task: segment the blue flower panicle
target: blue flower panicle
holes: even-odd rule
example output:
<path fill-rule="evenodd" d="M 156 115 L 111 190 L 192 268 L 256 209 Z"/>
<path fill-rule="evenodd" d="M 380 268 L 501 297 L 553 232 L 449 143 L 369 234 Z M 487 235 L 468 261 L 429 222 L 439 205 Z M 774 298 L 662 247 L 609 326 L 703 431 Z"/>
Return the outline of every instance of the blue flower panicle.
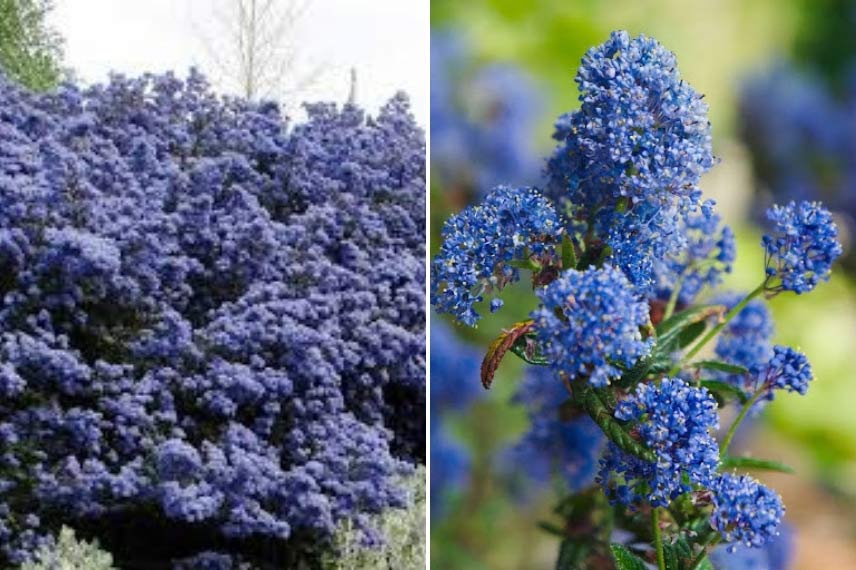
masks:
<path fill-rule="evenodd" d="M 653 452 L 656 459 L 653 463 L 629 454 L 610 443 L 600 465 L 598 479 L 609 499 L 628 505 L 644 501 L 656 506 L 667 506 L 675 497 L 692 490 L 694 484 L 708 486 L 715 480 L 719 457 L 719 448 L 711 432 L 718 429 L 719 423 L 716 401 L 706 389 L 694 387 L 679 379 L 664 378 L 658 386 L 653 384 L 640 384 L 628 398 L 620 402 L 615 412 L 616 419 L 631 423 L 638 430 L 640 442 Z"/>
<path fill-rule="evenodd" d="M 640 328 L 649 323 L 649 308 L 647 302 L 636 297 L 630 283 L 621 271 L 611 266 L 593 267 L 584 271 L 572 270 L 563 271 L 559 278 L 547 286 L 536 291 L 542 303 L 541 307 L 532 313 L 544 352 L 556 373 L 567 375 L 569 379 L 585 376 L 593 386 L 604 386 L 621 375 L 621 367 L 628 368 L 649 351 L 652 344 L 651 340 L 643 340 Z"/>
<path fill-rule="evenodd" d="M 749 547 L 759 547 L 778 535 L 778 528 L 784 515 L 784 508 L 781 498 L 778 494 L 747 475 L 722 474 L 712 487 L 714 508 L 711 518 L 711 524 L 722 536 L 727 543 L 739 543 Z"/>
<path fill-rule="evenodd" d="M 432 302 L 438 312 L 451 314 L 464 324 L 474 326 L 480 317 L 473 307 L 482 300 L 485 294 L 497 294 L 503 287 L 519 278 L 519 270 L 511 265 L 511 261 L 528 259 L 548 261 L 555 255 L 555 248 L 563 231 L 555 211 L 548 201 L 535 190 L 527 188 L 497 187 L 480 204 L 470 207 L 449 219 L 443 228 L 443 244 L 431 267 Z"/>
<path fill-rule="evenodd" d="M 819 282 L 828 280 L 833 262 L 840 256 L 843 250 L 838 238 L 838 231 L 831 214 L 818 202 L 802 201 L 798 203 L 791 201 L 785 206 L 775 205 L 767 211 L 767 218 L 771 225 L 771 232 L 763 236 L 762 243 L 765 250 L 767 275 L 773 282 L 775 287 L 801 294 L 813 290 Z"/>
<path fill-rule="evenodd" d="M 789 347 L 775 345 L 773 349 L 773 356 L 763 368 L 752 371 L 757 383 L 771 392 L 776 389 L 785 389 L 790 392 L 796 392 L 802 395 L 806 393 L 813 376 L 811 367 L 805 355 Z"/>
<path fill-rule="evenodd" d="M 547 165 L 548 195 L 563 213 L 567 203 L 574 204 L 575 216 L 587 221 L 612 251 L 611 262 L 626 271 L 631 281 L 642 290 L 650 290 L 655 286 L 652 261 L 684 248 L 687 240 L 678 227 L 683 217 L 701 207 L 700 177 L 714 165 L 707 109 L 700 95 L 681 79 L 674 55 L 653 39 L 643 36 L 633 38 L 626 32 L 613 32 L 607 42 L 588 51 L 576 76 L 580 91 L 581 109 L 559 119 L 554 136 L 560 143 Z"/>

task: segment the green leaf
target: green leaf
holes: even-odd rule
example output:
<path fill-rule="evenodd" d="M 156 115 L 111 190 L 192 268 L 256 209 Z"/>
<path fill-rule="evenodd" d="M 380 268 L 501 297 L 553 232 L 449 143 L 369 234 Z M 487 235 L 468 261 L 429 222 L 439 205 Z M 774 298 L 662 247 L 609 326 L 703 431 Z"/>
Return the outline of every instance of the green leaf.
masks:
<path fill-rule="evenodd" d="M 561 543 L 556 565 L 556 570 L 582 570 L 585 561 L 590 552 L 590 547 L 585 544 L 585 542 L 580 542 L 569 539 Z"/>
<path fill-rule="evenodd" d="M 727 309 L 722 305 L 704 305 L 692 308 L 673 315 L 656 326 L 657 338 L 657 343 L 660 352 L 671 352 L 675 343 L 678 339 L 683 331 L 692 325 L 699 323 L 704 325 L 706 320 L 712 316 L 723 313 Z"/>
<path fill-rule="evenodd" d="M 706 329 L 706 324 L 703 320 L 699 322 L 692 323 L 683 330 L 678 337 L 677 342 L 677 349 L 684 349 L 693 343 Z"/>
<path fill-rule="evenodd" d="M 700 383 L 701 386 L 707 389 L 715 395 L 713 396 L 721 397 L 723 402 L 727 402 L 729 397 L 738 400 L 742 404 L 749 400 L 742 390 L 731 384 L 725 382 L 714 380 L 702 380 Z"/>
<path fill-rule="evenodd" d="M 688 542 L 684 538 L 680 537 L 672 544 L 668 543 L 664 544 L 664 554 L 666 570 L 686 570 L 692 559 L 692 550 Z"/>
<path fill-rule="evenodd" d="M 565 270 L 576 267 L 577 261 L 575 247 L 569 236 L 565 234 L 562 240 L 562 269 Z"/>
<path fill-rule="evenodd" d="M 738 468 L 753 469 L 779 472 L 792 474 L 796 471 L 790 466 L 781 462 L 750 457 L 745 457 L 725 456 L 721 462 L 723 468 Z"/>
<path fill-rule="evenodd" d="M 720 361 L 707 360 L 703 361 L 699 361 L 691 363 L 690 366 L 697 368 L 718 371 L 734 374 L 746 374 L 750 371 L 744 367 L 739 366 Z"/>
<path fill-rule="evenodd" d="M 616 566 L 616 570 L 647 570 L 647 568 L 644 561 L 632 553 L 622 545 L 618 544 L 612 544 L 610 547 Z"/>

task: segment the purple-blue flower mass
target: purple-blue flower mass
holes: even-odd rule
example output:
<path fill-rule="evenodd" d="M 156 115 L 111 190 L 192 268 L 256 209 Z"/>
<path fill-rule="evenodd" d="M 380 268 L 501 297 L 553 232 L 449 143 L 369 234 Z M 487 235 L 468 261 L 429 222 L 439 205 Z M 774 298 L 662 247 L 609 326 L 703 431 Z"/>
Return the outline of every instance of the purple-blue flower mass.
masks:
<path fill-rule="evenodd" d="M 131 79 L 116 75 L 106 84 L 84 89 L 70 84 L 44 96 L 29 93 L 0 80 L 0 401 L 0 560 L 12 565 L 30 557 L 37 542 L 66 524 L 99 540 L 118 562 L 150 555 L 155 565 L 198 556 L 198 567 L 216 567 L 222 544 L 259 564 L 269 555 L 286 565 L 297 541 L 328 537 L 340 522 L 404 504 L 396 479 L 425 452 L 424 139 L 400 94 L 371 118 L 354 106 L 312 105 L 305 123 L 289 126 L 275 104 L 216 97 L 200 74 L 192 71 L 185 81 L 170 74 Z"/>
<path fill-rule="evenodd" d="M 611 442 L 601 462 L 598 478 L 606 493 L 612 500 L 628 505 L 644 500 L 654 506 L 667 506 L 676 497 L 693 489 L 693 484 L 708 486 L 714 481 L 719 460 L 719 448 L 711 432 L 719 427 L 716 401 L 706 389 L 694 387 L 679 379 L 664 378 L 659 385 L 639 384 L 633 394 L 619 403 L 615 413 L 615 418 L 636 425 L 642 443 L 655 454 L 656 462 L 650 462 L 627 453 Z"/>
<path fill-rule="evenodd" d="M 482 202 L 449 218 L 443 229 L 443 244 L 431 267 L 431 291 L 432 303 L 438 312 L 450 314 L 463 323 L 473 327 L 481 317 L 474 308 L 475 304 L 483 300 L 485 294 L 498 295 L 505 286 L 519 279 L 519 270 L 510 262 L 528 260 L 547 261 L 554 257 L 556 244 L 561 240 L 562 228 L 555 211 L 548 201 L 535 190 L 527 188 L 497 187 Z"/>
<path fill-rule="evenodd" d="M 557 373 L 566 375 L 570 379 L 585 376 L 592 385 L 602 387 L 621 374 L 621 367 L 629 368 L 650 349 L 650 341 L 643 340 L 640 328 L 649 322 L 649 310 L 647 302 L 636 297 L 630 283 L 621 271 L 609 266 L 581 271 L 571 269 L 563 272 L 559 278 L 547 286 L 536 291 L 543 305 L 532 314 L 543 349 Z"/>
<path fill-rule="evenodd" d="M 753 547 L 761 546 L 778 535 L 778 527 L 784 514 L 784 508 L 780 496 L 754 479 L 746 475 L 722 474 L 713 486 L 713 496 L 714 508 L 710 523 L 721 535 L 727 543 L 737 543 Z"/>
<path fill-rule="evenodd" d="M 765 250 L 767 275 L 775 281 L 773 287 L 791 291 L 800 294 L 808 292 L 815 288 L 820 281 L 825 281 L 829 279 L 832 264 L 842 253 L 842 247 L 838 240 L 838 231 L 831 214 L 818 202 L 802 201 L 798 203 L 791 201 L 786 206 L 775 205 L 766 212 L 772 230 L 763 236 L 762 243 Z"/>

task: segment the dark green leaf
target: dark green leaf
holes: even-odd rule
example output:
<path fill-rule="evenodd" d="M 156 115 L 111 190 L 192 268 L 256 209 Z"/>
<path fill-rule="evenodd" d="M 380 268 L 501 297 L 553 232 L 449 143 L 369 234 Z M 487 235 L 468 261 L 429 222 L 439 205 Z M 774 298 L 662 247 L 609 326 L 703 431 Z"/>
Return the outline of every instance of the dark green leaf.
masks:
<path fill-rule="evenodd" d="M 738 400 L 742 403 L 745 403 L 748 399 L 742 390 L 731 384 L 725 382 L 714 380 L 702 380 L 700 383 L 701 386 L 707 389 L 716 396 L 722 397 L 723 401 L 726 402 L 730 399 L 734 399 Z"/>
<path fill-rule="evenodd" d="M 737 468 L 754 469 L 770 471 L 774 471 L 791 474 L 796 473 L 794 469 L 786 464 L 777 461 L 760 459 L 749 457 L 743 457 L 727 456 L 722 459 L 722 467 L 727 468 Z"/>
<path fill-rule="evenodd" d="M 582 570 L 586 558 L 590 552 L 590 548 L 583 542 L 573 541 L 575 540 L 565 540 L 561 543 L 556 565 L 556 570 Z"/>
<path fill-rule="evenodd" d="M 673 543 L 668 543 L 664 544 L 664 557 L 667 570 L 687 570 L 692 558 L 692 550 L 686 539 L 680 537 Z"/>
<path fill-rule="evenodd" d="M 569 236 L 565 234 L 562 240 L 562 266 L 563 270 L 576 267 L 577 261 L 575 247 Z"/>
<path fill-rule="evenodd" d="M 714 315 L 720 314 L 725 311 L 725 307 L 721 305 L 715 305 L 705 306 L 704 305 L 689 309 L 673 315 L 656 326 L 657 338 L 657 345 L 660 347 L 659 352 L 670 352 L 674 349 L 674 345 L 683 331 L 692 325 L 699 323 L 703 324 L 709 318 Z"/>
<path fill-rule="evenodd" d="M 732 374 L 746 374 L 749 372 L 746 368 L 720 361 L 715 361 L 708 360 L 704 361 L 699 361 L 691 363 L 690 366 L 697 368 L 724 372 Z"/>
<path fill-rule="evenodd" d="M 546 532 L 552 535 L 563 537 L 566 535 L 562 528 L 555 524 L 547 521 L 538 521 L 537 526 Z"/>
<path fill-rule="evenodd" d="M 613 544 L 610 546 L 616 566 L 616 570 L 648 570 L 643 560 L 632 553 L 622 545 L 618 544 Z"/>
<path fill-rule="evenodd" d="M 678 337 L 677 342 L 677 349 L 684 349 L 694 342 L 706 329 L 706 323 L 702 320 L 701 322 L 697 322 L 690 325 L 683 330 Z"/>

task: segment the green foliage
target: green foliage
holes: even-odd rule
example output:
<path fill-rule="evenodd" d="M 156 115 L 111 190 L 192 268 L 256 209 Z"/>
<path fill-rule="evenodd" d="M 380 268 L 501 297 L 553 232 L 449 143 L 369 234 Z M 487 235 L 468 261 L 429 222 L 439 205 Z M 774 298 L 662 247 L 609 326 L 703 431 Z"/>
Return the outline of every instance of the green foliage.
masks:
<path fill-rule="evenodd" d="M 794 468 L 788 465 L 778 461 L 762 459 L 750 457 L 744 457 L 726 456 L 722 458 L 722 468 L 735 468 L 750 469 L 779 472 L 791 474 L 795 473 Z"/>
<path fill-rule="evenodd" d="M 372 548 L 362 545 L 351 521 L 344 522 L 334 540 L 334 554 L 329 555 L 324 563 L 324 570 L 383 570 L 416 569 L 425 567 L 426 519 L 426 473 L 424 467 L 419 467 L 404 483 L 409 499 L 410 508 L 403 510 L 389 509 L 372 521 L 384 537 L 386 542 L 378 548 Z"/>
<path fill-rule="evenodd" d="M 624 546 L 617 544 L 611 545 L 611 549 L 616 566 L 616 570 L 648 570 L 643 560 L 632 553 Z"/>
<path fill-rule="evenodd" d="M 62 57 L 61 40 L 57 33 L 50 29 L 46 22 L 46 17 L 53 6 L 51 0 L 0 0 L 0 66 L 12 79 L 33 90 L 40 91 L 49 89 L 58 83 L 63 73 L 61 62 Z"/>
<path fill-rule="evenodd" d="M 89 543 L 76 540 L 74 531 L 67 527 L 63 527 L 54 546 L 43 548 L 39 550 L 35 561 L 24 564 L 20 570 L 113 570 L 113 560 L 111 555 L 99 549 L 96 542 Z"/>

